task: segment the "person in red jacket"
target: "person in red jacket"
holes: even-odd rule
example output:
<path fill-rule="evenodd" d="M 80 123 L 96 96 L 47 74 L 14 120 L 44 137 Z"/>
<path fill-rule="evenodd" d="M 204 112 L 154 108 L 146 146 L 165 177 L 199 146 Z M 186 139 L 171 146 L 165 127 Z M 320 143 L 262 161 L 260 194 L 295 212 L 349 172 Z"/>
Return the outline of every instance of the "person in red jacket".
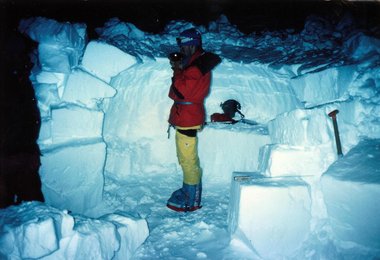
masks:
<path fill-rule="evenodd" d="M 183 31 L 177 39 L 177 43 L 180 49 L 180 54 L 176 54 L 182 58 L 170 60 L 173 71 L 172 84 L 169 92 L 169 96 L 174 102 L 170 111 L 169 122 L 176 130 L 176 147 L 178 160 L 183 172 L 183 184 L 181 188 L 173 192 L 167 203 L 167 207 L 176 211 L 193 211 L 202 207 L 201 203 L 202 185 L 201 181 L 202 175 L 197 149 L 197 133 L 202 127 L 205 121 L 205 112 L 204 101 L 209 93 L 211 80 L 211 70 L 222 61 L 218 56 L 209 52 L 205 52 L 202 48 L 202 43 L 201 34 L 195 28 Z"/>

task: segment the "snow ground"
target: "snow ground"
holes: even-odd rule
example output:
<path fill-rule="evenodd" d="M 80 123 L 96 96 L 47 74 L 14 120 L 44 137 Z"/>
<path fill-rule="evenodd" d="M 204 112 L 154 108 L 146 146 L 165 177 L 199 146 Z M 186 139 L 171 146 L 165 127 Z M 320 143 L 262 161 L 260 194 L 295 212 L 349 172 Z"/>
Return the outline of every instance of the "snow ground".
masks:
<path fill-rule="evenodd" d="M 230 184 L 226 183 L 215 185 L 211 184 L 204 186 L 203 208 L 197 212 L 179 214 L 170 210 L 163 206 L 174 188 L 181 180 L 180 176 L 174 174 L 168 177 L 157 175 L 150 176 L 142 179 L 141 176 L 133 176 L 124 184 L 110 180 L 106 180 L 104 205 L 100 206 L 94 210 L 100 215 L 119 210 L 138 213 L 147 220 L 150 232 L 149 236 L 142 246 L 136 251 L 133 259 L 261 259 L 245 245 L 238 241 L 230 241 L 227 221 L 230 192 Z M 341 178 L 352 181 L 351 177 L 356 181 L 372 183 L 379 183 L 380 155 L 380 139 L 362 141 L 346 155 L 333 164 L 324 174 L 342 176 Z M 347 244 L 336 241 L 333 237 L 333 232 L 327 223 L 323 223 L 324 227 L 316 229 L 315 233 L 311 235 L 294 259 L 376 259 L 376 254 L 354 244 Z M 375 199 L 374 203 L 380 203 Z"/>

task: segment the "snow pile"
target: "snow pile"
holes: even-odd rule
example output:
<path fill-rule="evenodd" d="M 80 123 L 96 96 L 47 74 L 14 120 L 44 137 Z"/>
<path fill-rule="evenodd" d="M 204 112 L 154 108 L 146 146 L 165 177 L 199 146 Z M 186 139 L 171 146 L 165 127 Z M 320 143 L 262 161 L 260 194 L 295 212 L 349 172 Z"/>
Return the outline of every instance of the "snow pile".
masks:
<path fill-rule="evenodd" d="M 146 221 L 137 217 L 129 216 L 122 213 L 116 213 L 103 216 L 97 219 L 91 219 L 80 216 L 72 216 L 66 211 L 61 211 L 55 208 L 36 202 L 28 202 L 16 207 L 12 206 L 5 210 L 0 210 L 0 255 L 2 259 L 120 259 L 130 259 L 136 250 L 144 241 L 147 237 L 149 232 Z"/>
<path fill-rule="evenodd" d="M 359 30 L 354 22 L 347 16 L 340 21 L 333 22 L 314 16 L 308 18 L 301 34 L 291 30 L 244 35 L 222 15 L 219 20 L 197 28 L 202 32 L 205 49 L 219 54 L 224 60 L 214 71 L 211 93 L 206 102 L 207 119 L 213 112 L 221 112 L 220 103 L 228 99 L 238 100 L 247 119 L 256 121 L 255 126 L 242 122 L 232 125 L 207 124 L 199 136 L 199 147 L 205 192 L 216 186 L 225 189 L 231 183 L 230 205 L 215 195 L 215 207 L 221 217 L 228 210 L 228 224 L 233 246 L 244 244 L 249 249 L 251 258 L 273 259 L 286 257 L 302 259 L 341 257 L 360 248 L 358 256 L 378 256 L 379 245 L 371 239 L 349 239 L 350 234 L 367 234 L 375 240 L 379 229 L 368 231 L 369 226 L 379 226 L 375 219 L 365 225 L 358 225 L 358 217 L 346 218 L 342 210 L 336 210 L 336 204 L 341 208 L 359 209 L 357 205 L 376 204 L 366 212 L 369 216 L 379 208 L 372 198 L 378 195 L 378 181 L 371 179 L 364 186 L 346 177 L 336 178 L 334 167 L 329 168 L 337 159 L 333 125 L 328 113 L 336 109 L 340 111 L 337 117 L 344 155 L 365 138 L 380 138 L 379 104 L 380 60 L 378 40 L 370 36 L 370 31 Z M 226 225 L 206 224 L 199 219 L 215 212 L 205 208 L 193 215 L 192 221 L 178 223 L 162 207 L 182 174 L 175 153 L 174 139 L 167 140 L 167 119 L 171 103 L 167 95 L 172 73 L 166 56 L 176 49 L 175 38 L 179 32 L 194 25 L 184 21 L 171 21 L 160 35 L 153 35 L 140 31 L 134 26 L 114 18 L 97 30 L 101 38 L 77 49 L 77 38 L 66 37 L 79 26 L 67 24 L 63 27 L 52 21 L 41 18 L 22 23 L 28 34 L 39 40 L 39 45 L 50 44 L 61 54 L 69 46 L 76 51 L 82 50 L 82 59 L 70 59 L 66 70 L 61 69 L 61 60 L 53 61 L 57 54 L 48 48 L 38 48 L 38 58 L 49 66 L 35 66 L 31 77 L 36 91 L 43 120 L 39 142 L 43 155 L 40 175 L 43 183 L 43 191 L 49 205 L 100 218 L 107 209 L 101 208 L 105 205 L 125 210 L 135 210 L 154 222 L 151 240 L 136 252 L 142 258 L 155 256 L 155 250 L 166 249 L 159 255 L 169 257 L 167 251 L 171 244 L 178 245 L 178 232 L 169 227 L 179 228 L 186 224 L 187 235 L 201 226 L 207 228 L 201 239 L 207 240 L 209 229 L 226 236 Z M 358 193 L 371 192 L 372 196 L 356 196 L 361 200 L 354 203 L 342 193 L 348 187 L 359 189 Z M 53 42 L 49 36 L 54 26 L 68 33 L 59 33 L 61 39 Z M 109 253 L 117 247 L 98 238 L 99 245 Z M 169 243 L 151 246 L 162 238 L 161 229 Z M 106 224 L 99 234 L 112 232 L 111 226 Z M 183 244 L 171 257 L 183 256 Z M 200 249 L 196 255 L 203 258 L 208 256 Z M 340 224 L 350 225 L 353 231 L 343 229 Z M 130 246 L 120 246 L 123 253 Z M 87 244 L 83 241 L 83 251 L 87 250 Z M 160 220 L 164 227 L 157 227 Z M 343 187 L 338 193 L 335 187 Z M 220 252 L 217 246 L 212 250 Z M 244 251 L 242 245 L 237 250 Z"/>
<path fill-rule="evenodd" d="M 380 170 L 378 160 L 380 157 L 380 144 L 379 139 L 375 140 L 364 140 L 346 155 L 346 160 L 341 160 L 334 163 L 322 177 L 321 184 L 327 208 L 331 221 L 331 225 L 335 236 L 348 248 L 353 250 L 353 242 L 367 247 L 377 249 L 377 255 L 380 255 L 380 223 L 376 214 L 380 209 L 380 201 L 378 200 L 380 193 Z M 358 165 L 351 163 L 354 161 L 359 161 L 365 166 L 359 168 Z"/>

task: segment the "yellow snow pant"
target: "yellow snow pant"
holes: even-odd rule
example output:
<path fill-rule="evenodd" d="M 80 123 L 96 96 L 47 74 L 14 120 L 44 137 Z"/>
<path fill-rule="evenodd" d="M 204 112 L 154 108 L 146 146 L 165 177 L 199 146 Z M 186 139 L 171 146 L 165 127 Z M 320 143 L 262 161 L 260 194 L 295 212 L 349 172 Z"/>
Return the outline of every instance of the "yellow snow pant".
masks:
<path fill-rule="evenodd" d="M 200 166 L 197 147 L 198 139 L 197 137 L 191 137 L 181 133 L 177 129 L 176 134 L 176 148 L 178 160 L 182 168 L 183 172 L 183 183 L 191 185 L 196 185 L 200 183 L 202 174 L 202 170 Z M 176 128 L 179 129 L 185 130 L 194 129 L 200 129 L 200 125 L 195 127 L 187 128 Z"/>

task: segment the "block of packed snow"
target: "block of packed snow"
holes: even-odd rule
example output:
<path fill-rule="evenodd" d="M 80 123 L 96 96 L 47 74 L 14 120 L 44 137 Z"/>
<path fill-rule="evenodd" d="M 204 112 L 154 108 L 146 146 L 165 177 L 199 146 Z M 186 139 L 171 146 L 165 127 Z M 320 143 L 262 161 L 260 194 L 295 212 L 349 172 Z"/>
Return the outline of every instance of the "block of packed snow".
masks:
<path fill-rule="evenodd" d="M 64 80 L 66 74 L 62 73 L 52 72 L 40 70 L 34 73 L 35 80 L 39 83 L 54 84 L 58 84 Z"/>
<path fill-rule="evenodd" d="M 380 164 L 379 160 L 380 156 L 380 143 L 379 139 L 363 140 L 346 155 L 331 166 L 323 175 L 321 179 L 321 187 L 332 229 L 337 239 L 346 242 L 353 242 L 371 249 L 380 250 L 380 224 L 378 214 L 380 211 Z"/>
<path fill-rule="evenodd" d="M 215 124 L 209 123 L 198 136 L 199 140 L 198 146 L 201 164 L 204 173 L 203 177 L 205 181 L 209 180 L 223 182 L 228 182 L 233 171 L 258 171 L 260 147 L 270 143 L 270 138 L 267 132 L 267 127 L 260 125 L 250 125 L 242 123 L 238 123 L 233 125 L 219 124 Z"/>
<path fill-rule="evenodd" d="M 372 55 L 376 55 L 380 54 L 380 41 L 378 38 L 367 35 L 362 31 L 358 31 L 358 32 L 354 34 L 348 39 L 344 42 L 345 47 L 345 51 L 353 58 L 357 60 L 367 58 Z"/>
<path fill-rule="evenodd" d="M 67 78 L 67 74 L 54 72 L 40 70 L 37 72 L 35 72 L 35 79 L 38 83 L 55 84 L 59 85 L 63 85 Z"/>
<path fill-rule="evenodd" d="M 233 239 L 239 240 L 245 243 L 264 259 L 278 259 L 291 258 L 294 253 L 299 249 L 307 238 L 310 232 L 311 214 L 311 201 L 308 184 L 296 177 L 268 178 L 258 173 L 246 173 L 238 172 L 233 174 L 231 186 L 230 204 L 228 222 L 231 235 Z"/>
<path fill-rule="evenodd" d="M 72 67 L 78 65 L 79 56 L 78 58 L 75 52 L 74 54 L 73 49 L 63 48 L 59 46 L 47 44 L 38 44 L 38 56 L 40 65 L 42 70 L 49 72 L 53 72 L 60 73 L 69 74 Z"/>
<path fill-rule="evenodd" d="M 344 66 L 342 67 L 332 68 L 318 72 L 306 74 L 302 76 L 292 79 L 290 83 L 300 101 L 305 103 L 306 106 L 310 107 L 330 102 L 344 98 L 343 95 L 345 93 L 353 79 L 355 74 L 354 72 L 355 68 L 354 66 Z"/>
<path fill-rule="evenodd" d="M 109 37 L 110 38 L 119 36 L 123 35 L 124 36 L 129 38 L 127 39 L 133 39 L 142 41 L 145 37 L 145 33 L 137 28 L 134 24 L 122 22 L 119 18 L 115 17 L 114 17 L 112 18 L 111 18 L 106 22 L 102 28 L 96 28 L 96 31 L 99 36 L 99 38 L 105 38 Z"/>
<path fill-rule="evenodd" d="M 101 202 L 104 183 L 103 172 L 106 154 L 106 146 L 104 142 L 91 143 L 87 144 L 78 142 L 74 145 L 70 146 L 53 147 L 48 150 L 42 150 L 40 174 L 42 182 L 42 189 L 47 203 L 58 208 L 71 210 L 72 212 L 82 213 L 87 209 L 94 207 Z"/>
<path fill-rule="evenodd" d="M 136 63 L 136 58 L 132 56 L 113 46 L 106 43 L 95 41 L 91 41 L 86 47 L 82 61 L 82 65 L 84 68 L 100 78 L 109 83 L 111 78 L 115 76 L 124 70 Z"/>
<path fill-rule="evenodd" d="M 51 114 L 51 130 L 52 142 L 55 144 L 66 142 L 69 142 L 75 139 L 83 139 L 102 138 L 102 130 L 104 114 L 102 111 L 88 110 L 90 109 L 83 108 L 76 106 L 69 106 L 60 108 L 52 109 Z"/>
<path fill-rule="evenodd" d="M 60 23 L 55 20 L 42 17 L 31 17 L 33 18 L 25 19 L 21 20 L 19 26 L 19 31 L 28 35 L 32 39 L 37 42 L 42 43 L 64 47 L 74 48 L 78 50 L 83 50 L 85 42 L 86 36 L 86 24 L 80 24 L 78 23 L 72 24 L 68 22 Z"/>
<path fill-rule="evenodd" d="M 297 146 L 313 146 L 334 142 L 334 133 L 332 130 L 332 125 L 331 118 L 328 117 L 328 112 L 325 108 L 315 109 L 296 109 L 278 116 L 273 120 L 268 123 L 268 129 L 273 142 L 274 143 L 287 144 Z"/>
<path fill-rule="evenodd" d="M 335 153 L 330 146 L 293 146 L 276 144 L 276 145 L 270 144 L 272 145 L 265 145 L 260 152 L 260 170 L 264 175 L 273 177 L 284 176 L 319 176 L 335 161 L 336 157 Z"/>
<path fill-rule="evenodd" d="M 66 237 L 71 236 L 74 225 L 74 221 L 72 217 L 66 213 L 39 202 L 27 202 L 18 206 L 14 206 L 0 211 L 0 257 L 6 259 L 34 259 L 44 257 L 59 249 L 59 239 Z"/>
<path fill-rule="evenodd" d="M 56 85 L 57 90 L 59 98 L 62 98 L 63 93 L 67 80 L 69 74 L 59 73 L 55 72 L 43 71 L 39 70 L 38 72 L 34 72 L 34 78 L 37 83 L 36 84 L 40 83 L 45 84 L 52 84 Z"/>
<path fill-rule="evenodd" d="M 38 49 L 39 63 L 44 71 L 68 73 L 72 67 L 78 65 L 79 60 L 83 53 L 86 40 L 86 24 L 71 24 L 67 22 L 63 23 L 60 23 L 54 20 L 41 17 L 35 17 L 21 20 L 19 30 L 29 36 L 30 38 L 39 43 Z"/>
<path fill-rule="evenodd" d="M 41 125 L 39 133 L 38 142 L 38 143 L 40 146 L 44 144 L 51 144 L 52 141 L 51 124 L 52 121 L 48 118 L 43 118 L 41 121 Z"/>
<path fill-rule="evenodd" d="M 120 149 L 108 147 L 107 154 L 107 160 L 105 170 L 109 176 L 111 176 L 113 180 L 118 180 L 122 181 L 128 179 L 128 177 L 132 172 L 132 166 L 133 164 L 132 159 L 137 150 L 128 149 L 127 143 L 124 146 L 119 148 Z"/>
<path fill-rule="evenodd" d="M 35 91 L 35 95 L 38 101 L 38 106 L 40 110 L 41 114 L 41 116 L 50 114 L 50 106 L 52 105 L 56 105 L 60 103 L 60 99 L 58 93 L 57 85 L 55 84 L 34 84 L 33 86 Z"/>
<path fill-rule="evenodd" d="M 98 103 L 100 103 L 104 98 L 108 98 L 112 97 L 116 94 L 116 90 L 103 81 L 96 77 L 82 70 L 78 69 L 72 71 L 67 81 L 63 95 L 62 100 L 70 103 L 74 103 L 89 107 L 90 108 L 96 108 Z"/>
<path fill-rule="evenodd" d="M 68 214 L 66 210 L 63 211 L 40 202 L 27 202 L 19 205 L 0 210 L 0 259 L 43 259 L 47 260 L 64 259 L 130 259 L 137 249 L 145 240 L 149 234 L 147 221 L 138 216 L 134 216 L 124 213 L 115 213 L 103 216 L 97 219 L 88 218 L 81 215 L 75 215 L 75 218 Z"/>
<path fill-rule="evenodd" d="M 115 254 L 114 258 L 115 260 L 120 259 L 120 260 L 125 259 L 127 260 L 132 258 L 133 255 L 136 250 L 145 240 L 148 237 L 149 233 L 148 225 L 146 220 L 139 217 L 127 215 L 120 212 L 106 215 L 101 217 L 100 219 L 109 221 L 115 225 L 118 233 L 120 237 L 120 247 Z"/>
<path fill-rule="evenodd" d="M 113 259 L 115 253 L 120 247 L 120 237 L 116 229 L 116 226 L 111 222 L 98 219 L 93 219 L 82 217 L 76 217 L 75 232 L 68 244 L 65 255 L 68 254 L 70 259 Z"/>

